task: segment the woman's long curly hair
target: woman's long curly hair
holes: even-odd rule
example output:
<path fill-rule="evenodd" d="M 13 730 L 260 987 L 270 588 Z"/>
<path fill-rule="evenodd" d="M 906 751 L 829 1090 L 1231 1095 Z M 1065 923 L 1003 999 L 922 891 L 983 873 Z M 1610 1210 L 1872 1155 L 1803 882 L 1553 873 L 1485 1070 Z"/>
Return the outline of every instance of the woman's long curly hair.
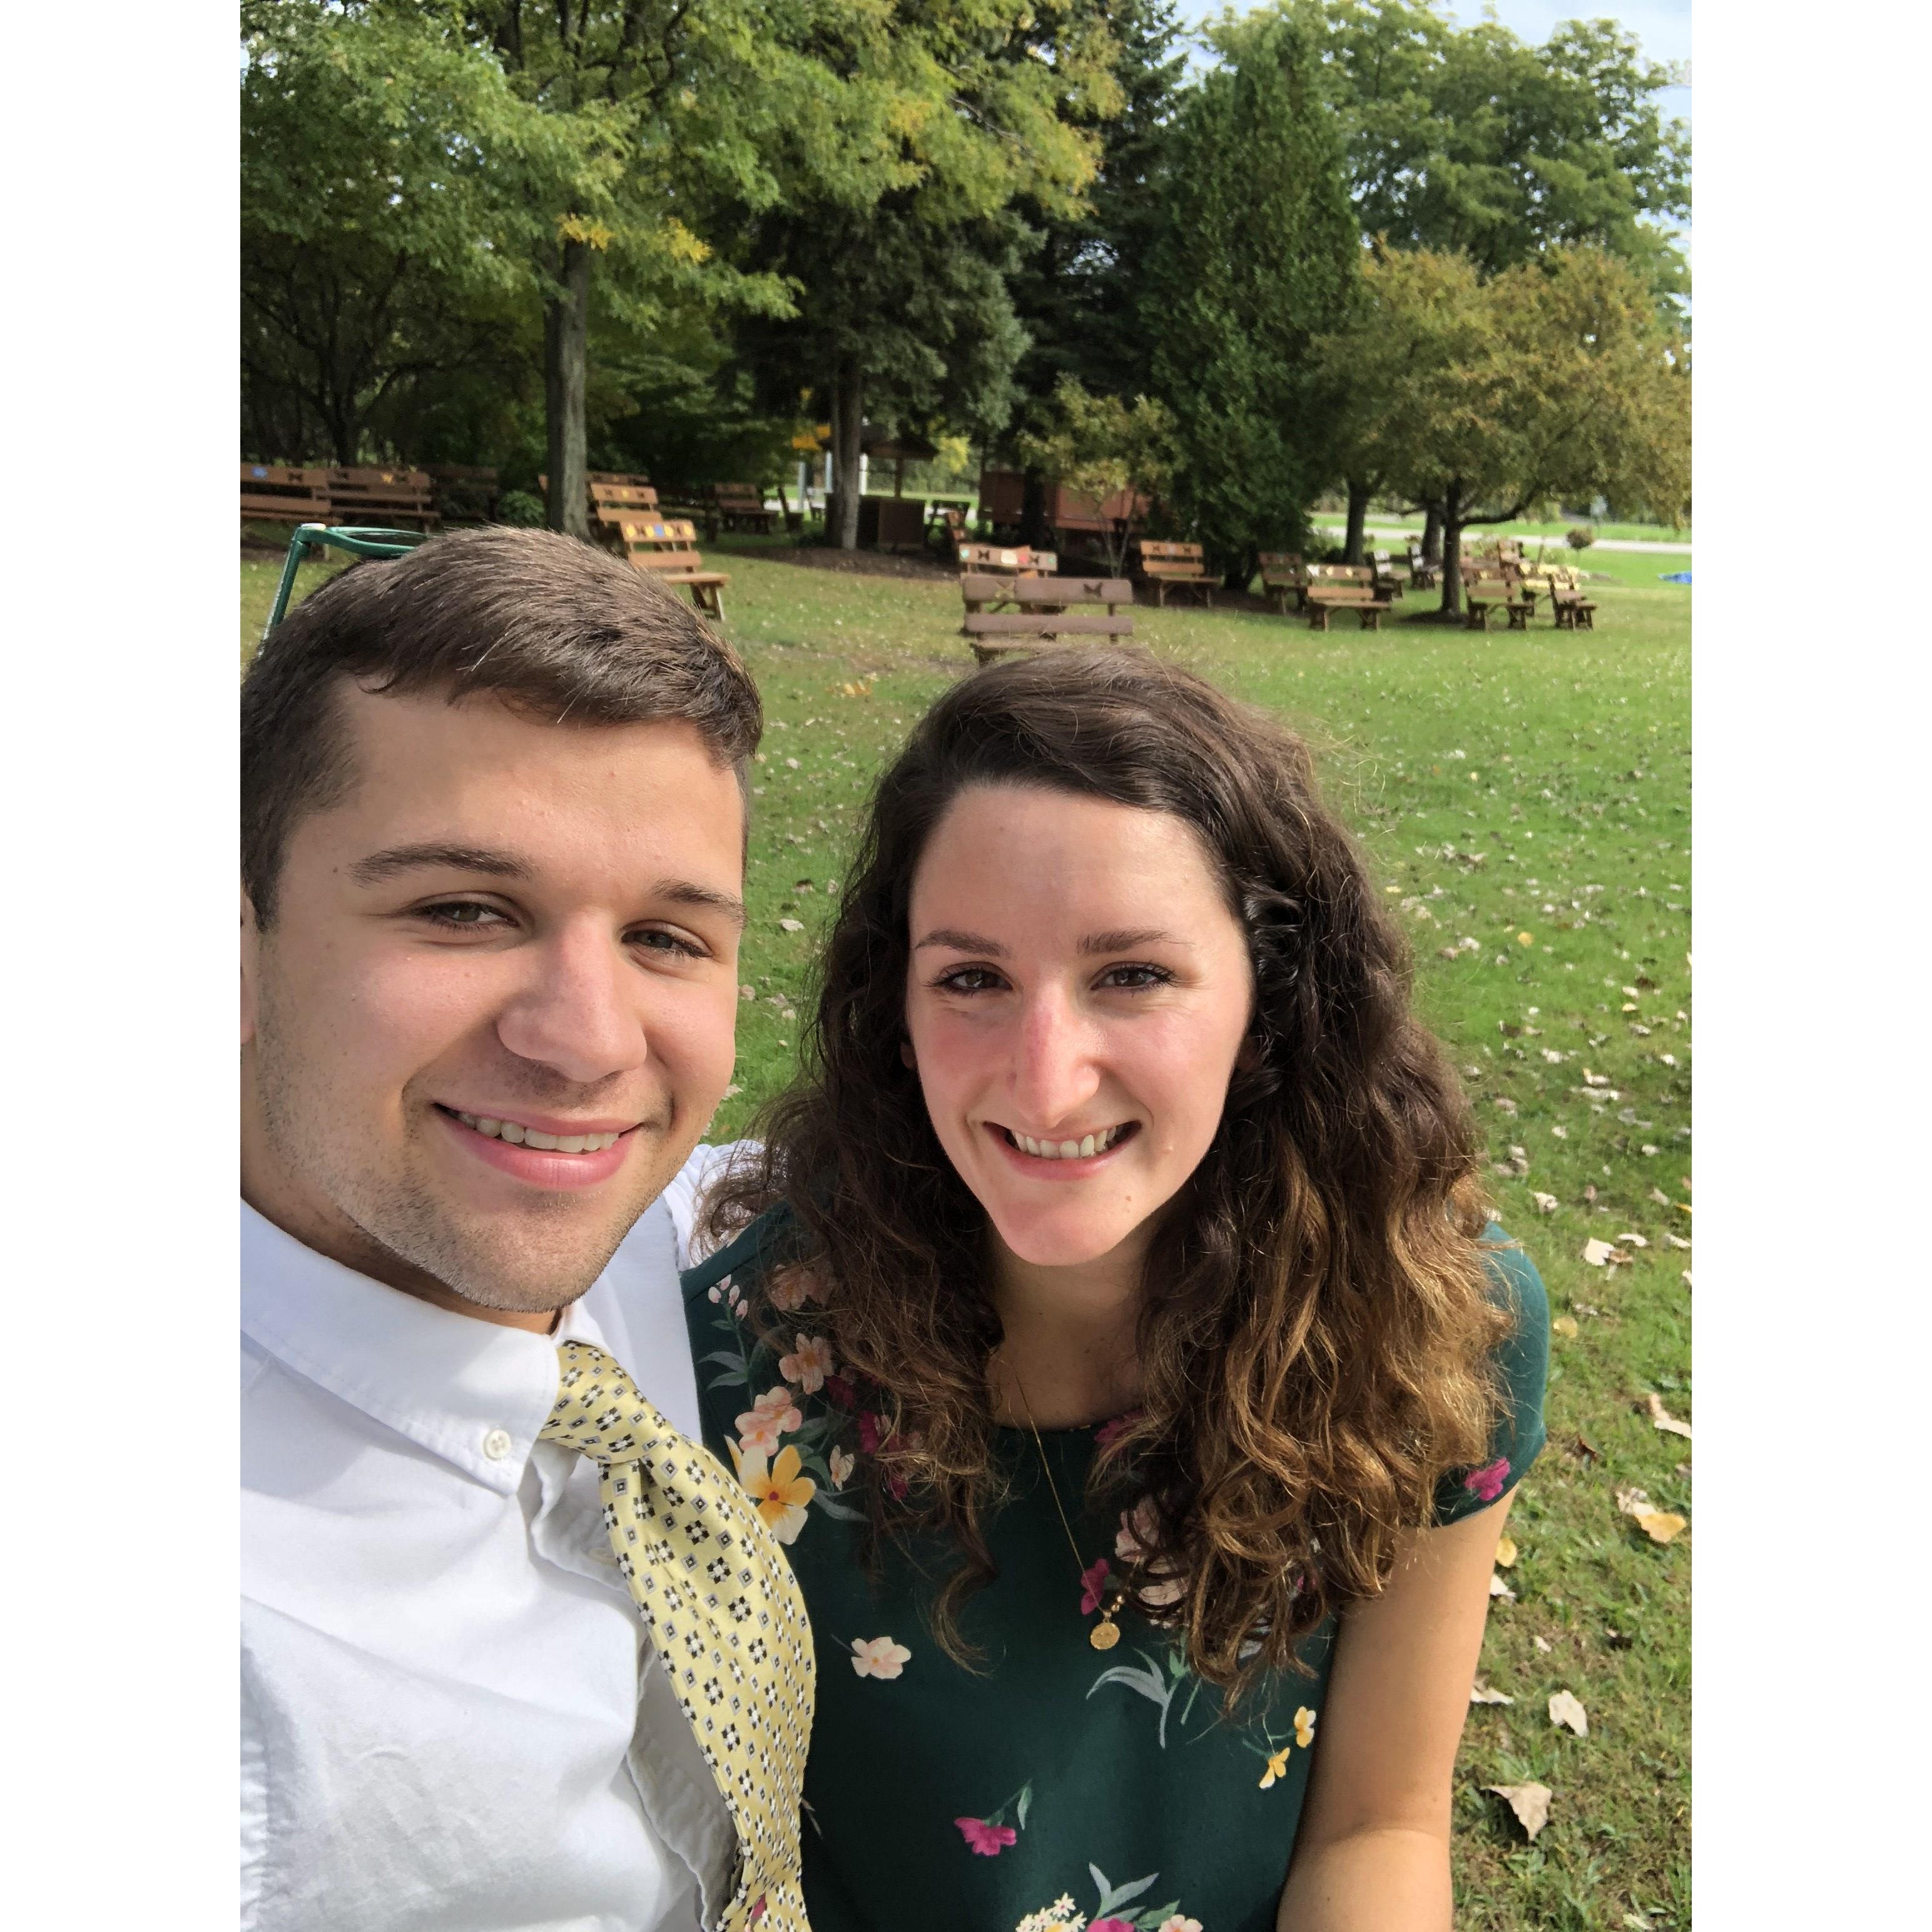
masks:
<path fill-rule="evenodd" d="M 1136 1520 L 1144 1555 L 1121 1580 L 1138 1610 L 1183 1636 L 1191 1669 L 1237 1697 L 1264 1671 L 1295 1665 L 1295 1642 L 1336 1608 L 1376 1594 L 1390 1573 L 1401 1532 L 1430 1521 L 1433 1488 L 1447 1472 L 1481 1461 L 1498 1401 L 1486 1358 L 1508 1323 L 1486 1291 L 1478 1156 L 1465 1100 L 1438 1044 L 1411 1014 L 1409 958 L 1348 836 L 1320 801 L 1304 744 L 1272 719 L 1138 650 L 1054 650 L 970 674 L 934 704 L 882 779 L 826 949 L 803 1076 L 761 1119 L 762 1155 L 726 1177 L 705 1205 L 706 1225 L 721 1239 L 781 1198 L 790 1204 L 839 1360 L 879 1389 L 886 1445 L 864 1461 L 873 1532 L 927 1529 L 950 1537 L 962 1557 L 934 1602 L 934 1634 L 953 1656 L 971 1660 L 956 1619 L 964 1597 L 994 1576 L 982 1526 L 1002 1495 L 988 1363 L 1003 1333 L 993 1300 L 988 1217 L 940 1150 L 916 1076 L 902 1059 L 911 887 L 928 838 L 964 788 L 992 784 L 1044 788 L 1176 815 L 1198 834 L 1247 937 L 1256 986 L 1251 1048 L 1241 1054 L 1216 1137 L 1189 1181 L 1163 1211 L 1145 1263 L 1137 1339 L 1141 1408 L 1095 1460 L 1093 1498 L 1130 1484 L 1148 1498 Z"/>

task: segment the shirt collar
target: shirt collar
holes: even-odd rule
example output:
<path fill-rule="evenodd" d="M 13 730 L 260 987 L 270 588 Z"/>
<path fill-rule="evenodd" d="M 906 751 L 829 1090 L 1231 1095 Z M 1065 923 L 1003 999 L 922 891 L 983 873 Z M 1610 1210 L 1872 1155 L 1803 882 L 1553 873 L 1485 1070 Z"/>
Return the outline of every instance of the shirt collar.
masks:
<path fill-rule="evenodd" d="M 308 1248 L 244 1202 L 241 1204 L 242 1324 L 245 1334 L 287 1367 L 500 1494 L 513 1494 L 558 1393 L 558 1340 L 574 1338 L 604 1346 L 593 1319 L 574 1304 L 554 1336 L 544 1336 L 444 1310 L 369 1278 Z"/>

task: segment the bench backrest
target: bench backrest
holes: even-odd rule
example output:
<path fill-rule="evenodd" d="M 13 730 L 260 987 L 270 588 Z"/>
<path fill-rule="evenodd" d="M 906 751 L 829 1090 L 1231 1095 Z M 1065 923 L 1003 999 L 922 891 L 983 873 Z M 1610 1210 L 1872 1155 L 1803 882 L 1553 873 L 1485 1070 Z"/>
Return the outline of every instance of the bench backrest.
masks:
<path fill-rule="evenodd" d="M 1259 564 L 1264 580 L 1276 576 L 1300 578 L 1305 574 L 1306 567 L 1300 554 L 1262 552 L 1259 556 Z"/>
<path fill-rule="evenodd" d="M 763 494 L 756 485 L 742 483 L 722 483 L 712 486 L 712 499 L 719 507 L 734 507 L 759 509 L 764 508 Z"/>
<path fill-rule="evenodd" d="M 239 465 L 241 486 L 260 494 L 326 488 L 331 472 L 326 467 L 277 466 L 243 463 Z"/>
<path fill-rule="evenodd" d="M 1175 562 L 1199 566 L 1204 562 L 1204 547 L 1198 544 L 1142 540 L 1138 545 L 1138 554 L 1143 560 Z"/>
<path fill-rule="evenodd" d="M 431 494 L 431 481 L 425 472 L 403 468 L 391 470 L 356 467 L 332 468 L 328 473 L 330 495 L 337 502 L 372 506 L 398 507 L 428 506 Z"/>
<path fill-rule="evenodd" d="M 644 567 L 696 567 L 703 561 L 695 544 L 695 526 L 689 520 L 678 519 L 626 519 L 619 524 L 621 536 L 632 562 Z"/>
<path fill-rule="evenodd" d="M 619 512 L 655 513 L 659 506 L 656 490 L 649 485 L 632 482 L 614 483 L 592 481 L 587 486 L 592 512 L 602 520 L 608 520 Z"/>
<path fill-rule="evenodd" d="M 1015 578 L 968 574 L 961 578 L 963 601 L 970 604 L 1004 600 L 1022 606 L 1066 606 L 1082 604 L 1132 604 L 1134 590 L 1128 580 L 1093 577 Z"/>
<path fill-rule="evenodd" d="M 1334 585 L 1353 584 L 1372 586 L 1374 578 L 1373 567 L 1366 565 L 1330 564 L 1310 564 L 1306 567 L 1309 584 Z"/>
<path fill-rule="evenodd" d="M 1058 567 L 1056 553 L 1034 550 L 1026 546 L 1001 546 L 977 542 L 961 542 L 957 544 L 956 560 L 962 572 L 997 570 L 1026 576 L 1051 575 Z"/>

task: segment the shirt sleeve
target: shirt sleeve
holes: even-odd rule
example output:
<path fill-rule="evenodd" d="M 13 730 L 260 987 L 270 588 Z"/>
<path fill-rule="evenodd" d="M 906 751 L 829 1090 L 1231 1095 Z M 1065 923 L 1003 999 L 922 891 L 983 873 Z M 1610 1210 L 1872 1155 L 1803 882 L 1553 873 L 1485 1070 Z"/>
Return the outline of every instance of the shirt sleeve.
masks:
<path fill-rule="evenodd" d="M 1515 1486 L 1544 1445 L 1546 1435 L 1544 1412 L 1550 1340 L 1548 1298 L 1539 1273 L 1526 1254 L 1492 1223 L 1486 1232 L 1485 1240 L 1507 1244 L 1486 1256 L 1492 1299 L 1514 1318 L 1513 1330 L 1498 1346 L 1494 1358 L 1503 1403 L 1484 1462 L 1474 1468 L 1451 1472 L 1437 1486 L 1434 1520 L 1438 1526 L 1452 1523 L 1490 1505 Z"/>
<path fill-rule="evenodd" d="M 704 1192 L 740 1156 L 754 1156 L 760 1150 L 760 1142 L 742 1140 L 730 1143 L 698 1145 L 664 1190 L 662 1198 L 672 1219 L 676 1237 L 677 1264 L 680 1270 L 692 1268 L 705 1258 L 711 1250 L 702 1233 L 695 1228 L 697 1212 Z"/>

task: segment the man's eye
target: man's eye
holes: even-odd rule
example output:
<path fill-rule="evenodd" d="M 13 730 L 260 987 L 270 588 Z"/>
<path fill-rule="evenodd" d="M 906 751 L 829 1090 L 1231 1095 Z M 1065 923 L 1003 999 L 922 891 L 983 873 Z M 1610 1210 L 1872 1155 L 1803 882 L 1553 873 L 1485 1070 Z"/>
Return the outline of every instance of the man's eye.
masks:
<path fill-rule="evenodd" d="M 997 988 L 1002 982 L 999 976 L 987 968 L 964 966 L 941 974 L 932 982 L 935 989 L 946 992 L 972 994 Z"/>
<path fill-rule="evenodd" d="M 495 908 L 474 902 L 446 902 L 423 908 L 420 916 L 435 924 L 452 929 L 476 930 L 504 922 L 505 916 Z"/>
<path fill-rule="evenodd" d="M 632 933 L 632 942 L 640 948 L 678 958 L 700 959 L 708 956 L 704 949 L 689 938 L 677 932 L 650 928 Z"/>

